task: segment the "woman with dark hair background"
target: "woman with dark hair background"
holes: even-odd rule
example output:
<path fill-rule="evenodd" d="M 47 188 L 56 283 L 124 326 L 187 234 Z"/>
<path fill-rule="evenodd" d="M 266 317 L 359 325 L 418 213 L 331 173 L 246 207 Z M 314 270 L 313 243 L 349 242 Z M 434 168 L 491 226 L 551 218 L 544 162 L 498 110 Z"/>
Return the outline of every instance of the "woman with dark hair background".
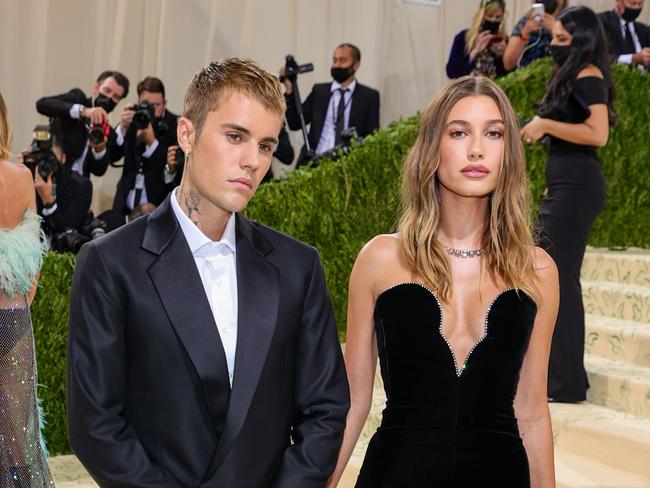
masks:
<path fill-rule="evenodd" d="M 544 135 L 549 135 L 548 158 L 546 172 L 547 188 L 541 202 L 540 216 L 541 244 L 554 258 L 558 267 L 560 282 L 560 304 L 557 322 L 554 332 L 549 366 L 548 395 L 550 401 L 577 402 L 585 400 L 588 383 L 583 361 L 585 326 L 580 281 L 580 271 L 589 232 L 595 219 L 605 205 L 605 184 L 596 150 L 607 143 L 609 127 L 616 119 L 612 106 L 615 93 L 611 75 L 606 42 L 601 25 L 593 11 L 583 5 L 565 9 L 558 17 L 552 31 L 551 54 L 555 62 L 555 68 L 546 93 L 539 106 L 540 116 L 536 117 L 522 129 L 522 136 L 527 143 L 537 143 Z"/>

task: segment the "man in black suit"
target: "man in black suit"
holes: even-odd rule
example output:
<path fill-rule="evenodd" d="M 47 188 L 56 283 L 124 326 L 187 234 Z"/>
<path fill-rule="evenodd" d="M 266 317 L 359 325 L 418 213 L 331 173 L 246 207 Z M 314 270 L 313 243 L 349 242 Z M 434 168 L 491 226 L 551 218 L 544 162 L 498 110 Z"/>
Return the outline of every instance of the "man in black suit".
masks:
<path fill-rule="evenodd" d="M 308 140 L 315 155 L 321 154 L 341 143 L 341 132 L 353 126 L 360 137 L 365 137 L 379 127 L 379 117 L 380 99 L 378 91 L 358 83 L 355 75 L 360 66 L 361 54 L 357 47 L 348 43 L 342 43 L 334 50 L 331 74 L 334 81 L 330 83 L 316 84 L 302 105 L 305 123 L 310 124 Z M 284 80 L 287 109 L 286 116 L 290 130 L 299 130 L 301 126 L 293 95 L 291 81 L 285 78 Z M 310 158 L 304 145 L 297 164 L 305 163 Z M 284 67 L 280 71 L 281 78 L 284 74 Z"/>
<path fill-rule="evenodd" d="M 64 151 L 68 156 L 70 169 L 88 178 L 91 173 L 97 176 L 102 176 L 107 170 L 110 156 L 107 150 L 107 144 L 114 139 L 115 134 L 108 121 L 108 115 L 114 108 L 120 100 L 127 96 L 129 88 L 129 81 L 123 74 L 117 71 L 104 71 L 97 79 L 92 88 L 92 97 L 87 97 L 81 89 L 75 88 L 66 93 L 59 95 L 44 97 L 38 100 L 36 104 L 37 111 L 43 115 L 61 120 L 64 140 Z M 88 130 L 90 126 L 96 126 L 98 134 L 102 136 L 95 142 L 89 141 Z"/>
<path fill-rule="evenodd" d="M 604 29 L 608 42 L 610 54 L 614 61 L 638 66 L 647 70 L 650 69 L 650 26 L 636 21 L 641 12 L 644 0 L 616 0 L 614 10 L 602 12 L 598 14 Z"/>
<path fill-rule="evenodd" d="M 166 109 L 165 87 L 159 78 L 147 77 L 137 85 L 138 103 L 141 107 L 137 112 L 134 104 L 127 105 L 122 112 L 120 124 L 116 128 L 115 145 L 110 147 L 111 157 L 116 160 L 124 156 L 124 164 L 121 177 L 118 183 L 113 206 L 113 210 L 121 215 L 126 215 L 139 205 L 152 202 L 156 207 L 162 202 L 173 187 L 175 172 L 167 163 L 167 152 L 169 147 L 177 144 L 176 137 L 177 116 Z M 147 122 L 146 127 L 140 127 Z"/>
<path fill-rule="evenodd" d="M 232 58 L 210 63 L 195 76 L 186 91 L 183 116 L 178 123 L 177 140 L 187 157 L 181 185 L 152 213 L 83 246 L 73 280 L 68 343 L 68 421 L 70 446 L 101 487 L 322 488 L 335 465 L 349 405 L 348 386 L 321 263 L 316 249 L 262 225 L 251 222 L 241 214 L 268 169 L 278 138 L 285 107 L 278 80 L 251 61 Z"/>

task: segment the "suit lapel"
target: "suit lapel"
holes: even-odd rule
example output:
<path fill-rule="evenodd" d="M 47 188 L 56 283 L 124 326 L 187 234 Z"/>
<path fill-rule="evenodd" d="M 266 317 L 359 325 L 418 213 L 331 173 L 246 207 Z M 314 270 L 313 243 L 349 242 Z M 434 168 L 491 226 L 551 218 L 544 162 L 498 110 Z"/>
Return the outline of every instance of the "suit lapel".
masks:
<path fill-rule="evenodd" d="M 159 255 L 158 259 L 149 267 L 148 272 L 165 310 L 177 335 L 194 366 L 199 376 L 207 408 L 218 437 L 224 428 L 230 389 L 225 354 L 209 303 L 206 296 L 196 264 L 174 214 L 168 197 L 149 218 L 143 240 L 144 248 Z"/>
<path fill-rule="evenodd" d="M 236 226 L 237 240 L 238 331 L 233 385 L 226 422 L 221 440 L 204 479 L 209 479 L 224 458 L 242 428 L 258 384 L 274 332 L 279 304 L 279 271 L 265 257 L 272 249 L 271 245 L 257 229 L 241 215 L 237 214 Z"/>
<path fill-rule="evenodd" d="M 352 95 L 350 110 L 350 115 L 348 125 L 348 127 L 355 127 L 358 133 L 362 130 L 360 116 L 359 112 L 362 102 L 360 92 L 360 86 L 358 81 L 356 87 Z"/>

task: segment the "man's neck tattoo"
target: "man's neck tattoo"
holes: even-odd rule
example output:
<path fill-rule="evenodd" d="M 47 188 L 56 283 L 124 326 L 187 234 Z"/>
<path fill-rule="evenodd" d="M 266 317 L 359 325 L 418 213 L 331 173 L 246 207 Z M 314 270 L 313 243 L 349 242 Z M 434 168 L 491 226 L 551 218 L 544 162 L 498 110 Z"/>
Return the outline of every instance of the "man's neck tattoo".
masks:
<path fill-rule="evenodd" d="M 183 197 L 186 208 L 186 214 L 195 225 L 199 226 L 199 217 L 201 213 L 199 209 L 199 205 L 201 198 L 197 191 L 190 191 L 188 192 L 183 192 Z"/>

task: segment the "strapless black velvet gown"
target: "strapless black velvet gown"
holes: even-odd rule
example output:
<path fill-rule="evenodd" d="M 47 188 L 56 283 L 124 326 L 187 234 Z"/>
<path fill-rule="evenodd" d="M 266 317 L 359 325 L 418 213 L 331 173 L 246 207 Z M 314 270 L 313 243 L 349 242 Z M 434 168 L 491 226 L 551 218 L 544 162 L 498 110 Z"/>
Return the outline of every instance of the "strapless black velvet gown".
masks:
<path fill-rule="evenodd" d="M 461 487 L 497 486 L 511 488 L 530 487 L 528 459 L 519 434 L 513 406 L 520 370 L 530 337 L 536 313 L 536 306 L 532 299 L 522 291 L 511 289 L 498 293 L 486 311 L 484 335 L 472 349 L 464 365 L 458 365 L 453 351 L 442 334 L 443 315 L 439 299 L 430 291 L 418 283 L 401 283 L 383 292 L 377 299 L 375 309 L 375 322 L 381 371 L 387 398 L 381 425 L 370 441 L 356 488 Z"/>

